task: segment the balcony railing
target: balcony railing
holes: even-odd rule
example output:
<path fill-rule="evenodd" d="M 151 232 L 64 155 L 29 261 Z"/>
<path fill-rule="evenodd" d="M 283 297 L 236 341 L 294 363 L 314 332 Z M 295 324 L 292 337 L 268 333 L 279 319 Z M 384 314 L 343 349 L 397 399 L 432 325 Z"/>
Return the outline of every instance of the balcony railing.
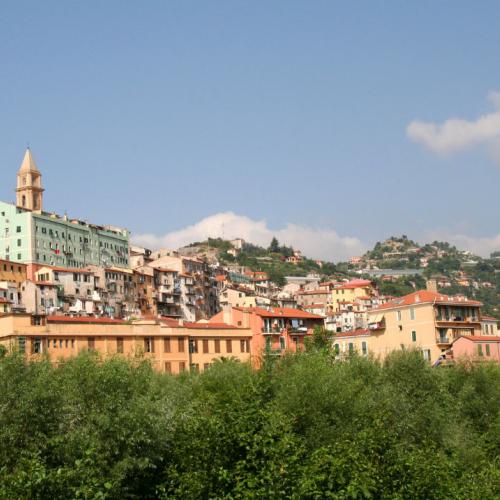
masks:
<path fill-rule="evenodd" d="M 308 334 L 310 330 L 306 327 L 290 327 L 286 329 L 288 333 L 293 334 L 300 334 L 304 335 Z"/>
<path fill-rule="evenodd" d="M 464 323 L 479 322 L 479 318 L 476 316 L 465 317 L 459 316 L 446 316 L 442 317 L 438 316 L 436 319 L 437 322 L 459 323 Z"/>
<path fill-rule="evenodd" d="M 448 337 L 446 336 L 439 336 L 437 340 L 437 344 L 449 344 L 451 343 Z"/>
<path fill-rule="evenodd" d="M 266 335 L 275 335 L 280 334 L 285 330 L 282 328 L 278 328 L 280 327 L 274 328 L 264 328 L 266 327 L 262 328 L 262 333 Z"/>

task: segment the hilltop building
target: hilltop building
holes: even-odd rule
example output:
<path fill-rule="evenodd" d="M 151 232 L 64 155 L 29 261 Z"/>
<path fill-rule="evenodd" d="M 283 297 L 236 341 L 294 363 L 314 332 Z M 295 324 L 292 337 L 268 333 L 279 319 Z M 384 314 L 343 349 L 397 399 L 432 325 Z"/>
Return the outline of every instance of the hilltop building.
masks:
<path fill-rule="evenodd" d="M 43 196 L 42 175 L 35 162 L 30 149 L 27 149 L 17 175 L 16 204 L 0 202 L 0 259 L 28 265 L 28 278 L 34 279 L 34 272 L 41 266 L 51 265 L 72 268 L 82 268 L 89 265 L 104 267 L 118 267 L 125 268 L 129 266 L 129 231 L 111 226 L 99 226 L 80 220 L 57 215 L 43 210 Z"/>

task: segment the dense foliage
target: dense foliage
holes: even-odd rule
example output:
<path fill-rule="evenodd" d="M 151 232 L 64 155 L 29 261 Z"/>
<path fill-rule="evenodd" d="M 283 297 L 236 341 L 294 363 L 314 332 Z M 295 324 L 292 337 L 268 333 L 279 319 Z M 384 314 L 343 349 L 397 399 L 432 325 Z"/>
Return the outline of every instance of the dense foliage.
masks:
<path fill-rule="evenodd" d="M 155 373 L 147 363 L 118 360 L 99 362 L 95 355 L 83 355 L 54 369 L 49 362 L 26 363 L 20 356 L 4 356 L 0 361 L 0 499 L 46 498 L 298 498 L 445 498 L 490 499 L 500 495 L 498 463 L 500 440 L 500 366 L 491 364 L 434 369 L 428 366 L 417 352 L 393 354 L 384 364 L 354 356 L 346 362 L 335 362 L 319 337 L 312 351 L 266 363 L 260 372 L 232 361 L 219 362 L 203 374 L 168 375 Z"/>

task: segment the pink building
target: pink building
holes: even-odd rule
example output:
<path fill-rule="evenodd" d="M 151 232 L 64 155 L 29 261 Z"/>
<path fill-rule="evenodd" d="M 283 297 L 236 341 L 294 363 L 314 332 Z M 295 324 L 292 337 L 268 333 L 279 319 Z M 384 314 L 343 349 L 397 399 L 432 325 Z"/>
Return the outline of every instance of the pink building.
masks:
<path fill-rule="evenodd" d="M 473 359 L 477 361 L 495 361 L 500 362 L 500 336 L 460 336 L 452 343 L 453 357 L 456 361 L 462 358 L 466 358 Z"/>

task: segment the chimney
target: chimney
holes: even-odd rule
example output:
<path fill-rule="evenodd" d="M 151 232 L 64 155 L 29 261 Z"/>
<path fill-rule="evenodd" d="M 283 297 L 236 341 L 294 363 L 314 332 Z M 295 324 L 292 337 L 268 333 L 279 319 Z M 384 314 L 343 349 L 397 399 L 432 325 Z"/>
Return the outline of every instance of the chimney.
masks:
<path fill-rule="evenodd" d="M 251 313 L 248 311 L 244 311 L 243 314 L 243 322 L 242 326 L 245 328 L 250 328 L 250 317 Z"/>
<path fill-rule="evenodd" d="M 222 307 L 223 317 L 223 323 L 230 324 L 232 324 L 232 308 L 231 304 L 228 303 L 224 303 Z"/>
<path fill-rule="evenodd" d="M 428 279 L 426 283 L 426 287 L 428 291 L 437 293 L 438 292 L 437 287 L 437 280 L 435 279 Z"/>

